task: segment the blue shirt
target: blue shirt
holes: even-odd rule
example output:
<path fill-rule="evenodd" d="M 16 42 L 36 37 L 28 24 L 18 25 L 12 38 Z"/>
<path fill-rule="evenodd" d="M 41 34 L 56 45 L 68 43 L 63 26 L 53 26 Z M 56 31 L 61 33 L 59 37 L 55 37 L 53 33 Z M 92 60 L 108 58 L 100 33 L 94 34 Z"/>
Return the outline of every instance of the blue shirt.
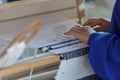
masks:
<path fill-rule="evenodd" d="M 20 0 L 2 0 L 2 2 L 3 4 L 9 2 L 18 1 Z"/>
<path fill-rule="evenodd" d="M 116 3 L 115 3 L 112 17 L 110 27 L 110 31 L 108 33 L 98 32 L 91 34 L 90 38 L 89 39 L 88 43 L 90 46 L 90 50 L 88 56 L 90 62 L 94 70 L 99 77 L 103 80 L 120 80 L 120 0 L 116 0 Z"/>
<path fill-rule="evenodd" d="M 6 4 L 8 0 L 2 0 L 3 5 L 5 2 Z"/>

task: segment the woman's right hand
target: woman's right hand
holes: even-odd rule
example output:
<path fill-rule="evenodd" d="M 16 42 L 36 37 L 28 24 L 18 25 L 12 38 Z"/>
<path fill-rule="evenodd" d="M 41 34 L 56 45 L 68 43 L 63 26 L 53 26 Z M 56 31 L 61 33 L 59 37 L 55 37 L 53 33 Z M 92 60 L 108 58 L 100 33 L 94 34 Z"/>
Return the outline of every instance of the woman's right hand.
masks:
<path fill-rule="evenodd" d="M 96 28 L 93 30 L 100 32 L 98 31 L 108 32 L 109 30 L 110 25 L 110 21 L 102 18 L 92 18 L 90 19 L 89 19 L 85 22 L 83 26 L 87 26 L 94 27 L 98 25 L 99 26 L 101 26 Z"/>

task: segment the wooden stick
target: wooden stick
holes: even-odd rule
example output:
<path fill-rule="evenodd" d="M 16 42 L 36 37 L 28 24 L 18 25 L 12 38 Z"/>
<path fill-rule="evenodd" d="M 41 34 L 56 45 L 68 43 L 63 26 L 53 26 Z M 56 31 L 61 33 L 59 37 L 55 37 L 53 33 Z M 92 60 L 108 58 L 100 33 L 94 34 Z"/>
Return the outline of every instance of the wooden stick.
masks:
<path fill-rule="evenodd" d="M 79 4 L 80 5 L 85 1 L 83 0 L 76 0 L 77 4 L 77 9 L 78 13 L 79 23 L 82 24 L 82 18 L 85 17 L 85 10 L 81 10 L 80 12 L 79 8 Z"/>
<path fill-rule="evenodd" d="M 54 65 L 43 69 L 37 70 L 39 71 L 34 71 L 34 68 L 33 71 L 33 75 L 36 75 L 44 73 L 55 70 L 58 70 L 59 66 L 59 64 L 56 64 L 58 65 Z M 12 80 L 16 80 L 20 79 L 24 77 L 28 77 L 29 75 L 29 73 L 25 74 L 20 74 L 19 76 L 15 76 L 9 79 Z M 12 77 L 14 75 L 13 73 Z M 25 70 L 24 72 L 26 72 Z M 19 74 L 19 73 L 18 72 L 18 74 Z M 11 75 L 10 74 L 10 76 L 11 76 Z"/>
<path fill-rule="evenodd" d="M 0 77 L 8 76 L 14 74 L 24 71 L 29 70 L 32 68 L 42 67 L 46 65 L 48 65 L 54 63 L 60 62 L 60 56 L 54 56 L 52 57 L 51 57 L 44 59 L 36 61 L 31 62 L 26 64 L 14 66 L 4 69 L 0 70 Z"/>
<path fill-rule="evenodd" d="M 25 40 L 26 45 L 29 41 L 30 42 L 31 39 L 36 35 L 39 30 L 41 25 L 40 22 L 41 21 L 36 21 L 34 22 L 28 26 L 26 27 L 21 31 L 20 30 L 20 34 L 19 32 L 18 34 L 11 42 L 3 51 L 0 55 L 0 59 L 1 58 L 5 55 L 6 55 L 7 51 L 7 49 L 14 45 L 16 42 L 20 42 L 24 40 Z M 27 38 L 25 35 L 31 31 L 32 30 L 33 30 L 32 34 Z M 25 39 L 26 38 L 28 39 Z"/>

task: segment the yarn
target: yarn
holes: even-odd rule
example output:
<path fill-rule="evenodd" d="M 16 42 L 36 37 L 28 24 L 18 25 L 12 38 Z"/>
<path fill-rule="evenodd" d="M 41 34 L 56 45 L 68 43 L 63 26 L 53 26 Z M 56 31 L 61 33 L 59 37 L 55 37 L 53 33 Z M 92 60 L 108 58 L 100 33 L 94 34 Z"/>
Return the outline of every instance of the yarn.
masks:
<path fill-rule="evenodd" d="M 19 42 L 21 43 L 16 43 L 11 47 L 7 49 L 7 51 L 6 55 L 1 58 L 0 59 L 0 68 L 4 68 L 12 65 L 17 61 L 24 51 L 24 50 L 26 46 L 25 42 Z"/>

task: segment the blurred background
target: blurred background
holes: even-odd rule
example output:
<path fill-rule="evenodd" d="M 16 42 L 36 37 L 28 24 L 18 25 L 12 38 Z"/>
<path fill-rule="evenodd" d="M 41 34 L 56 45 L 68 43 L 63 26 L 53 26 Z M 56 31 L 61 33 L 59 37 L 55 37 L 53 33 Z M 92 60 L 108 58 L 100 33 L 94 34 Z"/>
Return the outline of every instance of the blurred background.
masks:
<path fill-rule="evenodd" d="M 109 19 L 111 18 L 112 11 L 115 0 L 85 0 L 87 4 L 86 5 L 86 14 L 87 12 L 85 19 L 84 17 L 84 21 L 88 19 L 88 18 L 95 17 L 101 17 Z M 0 3 L 2 3 L 2 0 L 0 0 Z M 21 0 L 21 1 L 22 1 L 23 0 Z"/>
<path fill-rule="evenodd" d="M 86 11 L 86 18 L 85 16 L 84 21 L 88 19 L 89 18 L 96 17 L 100 17 L 104 18 L 111 19 L 111 16 L 113 8 L 115 1 L 116 0 L 85 0 L 87 4 Z"/>

